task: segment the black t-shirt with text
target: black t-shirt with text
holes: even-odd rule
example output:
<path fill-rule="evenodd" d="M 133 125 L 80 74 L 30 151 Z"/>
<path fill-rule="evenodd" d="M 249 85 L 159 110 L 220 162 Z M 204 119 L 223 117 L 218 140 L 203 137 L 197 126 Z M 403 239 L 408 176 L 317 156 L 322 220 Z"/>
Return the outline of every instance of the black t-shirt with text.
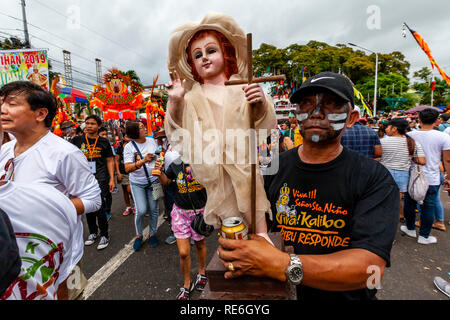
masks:
<path fill-rule="evenodd" d="M 274 221 L 272 230 L 281 232 L 286 245 L 293 245 L 296 254 L 305 255 L 329 254 L 342 250 L 358 248 L 367 250 L 381 257 L 390 265 L 390 253 L 398 222 L 399 210 L 399 190 L 388 170 L 376 161 L 362 156 L 346 148 L 336 159 L 324 164 L 308 164 L 300 160 L 297 147 L 280 154 L 279 170 L 277 174 L 272 176 L 265 176 L 265 189 L 270 202 Z M 375 299 L 376 289 L 366 289 L 342 292 L 325 291 L 298 285 L 298 299 Z M 368 276 L 373 272 L 368 272 Z"/>
<path fill-rule="evenodd" d="M 177 207 L 186 210 L 201 209 L 206 205 L 207 197 L 206 189 L 193 178 L 191 181 L 187 181 L 186 177 L 187 175 L 186 168 L 190 166 L 183 163 L 176 164 L 174 160 L 169 166 L 165 173 L 167 177 L 171 180 L 173 180 L 176 186 L 176 191 L 174 194 L 174 201 Z"/>
<path fill-rule="evenodd" d="M 98 181 L 104 181 L 109 180 L 109 173 L 107 167 L 107 158 L 114 157 L 109 141 L 106 139 L 98 136 L 98 140 L 88 138 L 86 142 L 86 135 L 81 136 L 77 136 L 72 139 L 71 143 L 77 146 L 83 153 L 86 157 L 89 162 L 95 162 L 95 176 Z"/>

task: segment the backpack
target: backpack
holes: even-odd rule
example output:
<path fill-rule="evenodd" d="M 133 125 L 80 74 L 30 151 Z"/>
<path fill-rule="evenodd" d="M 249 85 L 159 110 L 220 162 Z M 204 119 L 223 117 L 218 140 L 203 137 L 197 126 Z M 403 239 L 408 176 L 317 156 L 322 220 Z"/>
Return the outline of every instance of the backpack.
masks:
<path fill-rule="evenodd" d="M 421 166 L 416 164 L 411 172 L 408 185 L 408 193 L 412 199 L 416 201 L 420 204 L 423 204 L 423 200 L 424 200 L 428 190 L 429 185 L 427 179 Z"/>

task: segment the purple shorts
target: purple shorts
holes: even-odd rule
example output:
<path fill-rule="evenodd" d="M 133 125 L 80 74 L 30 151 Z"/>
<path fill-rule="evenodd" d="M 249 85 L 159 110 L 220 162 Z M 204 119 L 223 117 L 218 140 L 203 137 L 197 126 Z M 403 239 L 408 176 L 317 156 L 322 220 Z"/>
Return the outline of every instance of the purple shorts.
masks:
<path fill-rule="evenodd" d="M 200 241 L 204 239 L 204 236 L 200 235 L 194 231 L 191 227 L 191 222 L 195 219 L 195 214 L 194 210 L 187 210 L 181 209 L 174 204 L 171 212 L 171 216 L 172 220 L 171 223 L 171 227 L 175 237 L 178 239 L 186 239 L 191 238 L 195 241 Z M 196 212 L 202 214 L 204 213 L 204 208 L 196 210 Z"/>

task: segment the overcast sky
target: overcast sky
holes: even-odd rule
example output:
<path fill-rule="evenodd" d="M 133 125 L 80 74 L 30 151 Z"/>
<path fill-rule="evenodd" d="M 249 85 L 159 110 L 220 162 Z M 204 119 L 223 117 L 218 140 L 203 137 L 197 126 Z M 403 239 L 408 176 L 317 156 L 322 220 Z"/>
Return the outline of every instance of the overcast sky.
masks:
<path fill-rule="evenodd" d="M 26 12 L 32 46 L 36 48 L 48 48 L 50 58 L 54 60 L 53 66 L 56 71 L 64 71 L 59 61 L 63 62 L 62 48 L 72 52 L 72 66 L 85 74 L 74 72 L 74 78 L 89 82 L 94 80 L 95 72 L 94 58 L 101 58 L 104 69 L 114 66 L 123 70 L 134 69 L 144 83 L 150 85 L 154 76 L 159 73 L 161 83 L 169 80 L 166 65 L 169 35 L 174 28 L 188 21 L 200 21 L 208 10 L 230 14 L 245 31 L 253 33 L 254 48 L 258 48 L 262 42 L 284 48 L 294 43 L 305 44 L 311 40 L 323 41 L 331 45 L 351 42 L 380 53 L 388 53 L 400 50 L 411 64 L 411 73 L 425 66 L 430 67 L 430 63 L 409 32 L 406 38 L 402 37 L 402 23 L 406 22 L 410 27 L 420 33 L 428 44 L 436 61 L 450 75 L 450 0 L 425 1 L 421 0 L 373 1 L 357 0 L 209 0 L 107 0 L 26 0 Z M 20 0 L 0 0 L 0 36 L 17 35 L 23 39 L 22 22 L 11 17 L 22 19 Z M 77 24 L 78 11 L 81 25 Z"/>

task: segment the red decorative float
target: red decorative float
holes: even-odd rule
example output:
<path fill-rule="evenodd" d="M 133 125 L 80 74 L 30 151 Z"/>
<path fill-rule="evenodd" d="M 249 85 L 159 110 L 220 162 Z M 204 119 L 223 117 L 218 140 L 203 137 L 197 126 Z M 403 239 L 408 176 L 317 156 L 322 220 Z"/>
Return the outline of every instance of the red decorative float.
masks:
<path fill-rule="evenodd" d="M 89 105 L 91 108 L 98 107 L 104 112 L 103 117 L 104 121 L 111 119 L 119 120 L 120 119 L 128 119 L 135 120 L 136 116 L 134 111 L 142 107 L 143 98 L 142 95 L 142 87 L 137 81 L 133 80 L 128 76 L 123 75 L 118 69 L 113 68 L 103 77 L 104 87 L 99 85 L 94 87 L 94 91 L 91 95 Z"/>

